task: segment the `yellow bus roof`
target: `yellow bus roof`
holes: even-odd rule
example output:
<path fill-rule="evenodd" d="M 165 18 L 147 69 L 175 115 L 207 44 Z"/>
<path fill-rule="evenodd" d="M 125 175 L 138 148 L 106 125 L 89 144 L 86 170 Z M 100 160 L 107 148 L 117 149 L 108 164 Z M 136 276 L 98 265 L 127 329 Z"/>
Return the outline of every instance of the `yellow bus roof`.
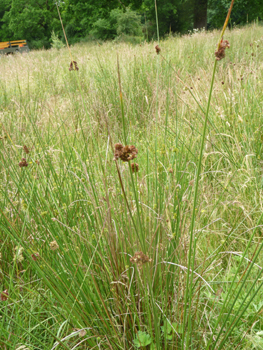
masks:
<path fill-rule="evenodd" d="M 10 43 L 11 45 L 12 46 L 16 46 L 20 44 L 26 44 L 26 40 L 15 40 L 17 41 L 12 41 L 0 42 L 0 48 L 5 48 L 9 47 Z"/>

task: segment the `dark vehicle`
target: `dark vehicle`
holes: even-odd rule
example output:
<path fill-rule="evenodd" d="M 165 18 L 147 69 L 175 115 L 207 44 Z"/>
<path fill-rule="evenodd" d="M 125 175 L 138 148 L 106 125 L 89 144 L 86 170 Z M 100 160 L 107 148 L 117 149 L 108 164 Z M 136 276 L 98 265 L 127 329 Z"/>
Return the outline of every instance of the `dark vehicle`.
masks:
<path fill-rule="evenodd" d="M 17 40 L 19 41 L 14 41 L 0 42 L 0 55 L 2 54 L 6 54 L 6 55 L 10 54 L 26 52 L 29 52 L 29 48 L 27 44 L 26 40 Z"/>

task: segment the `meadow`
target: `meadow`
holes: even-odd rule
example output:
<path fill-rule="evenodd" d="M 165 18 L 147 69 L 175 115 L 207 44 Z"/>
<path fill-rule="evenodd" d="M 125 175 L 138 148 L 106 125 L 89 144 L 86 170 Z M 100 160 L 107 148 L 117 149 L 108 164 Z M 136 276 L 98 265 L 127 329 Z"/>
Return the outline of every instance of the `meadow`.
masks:
<path fill-rule="evenodd" d="M 215 52 L 220 35 L 219 31 L 189 33 L 184 36 L 168 36 L 159 43 L 161 50 L 157 55 L 155 48 L 157 41 L 138 45 L 116 42 L 77 44 L 71 47 L 71 54 L 80 70 L 69 70 L 71 59 L 67 48 L 33 51 L 28 54 L 0 57 L 0 350 L 140 349 L 165 350 L 263 349 L 262 253 L 263 179 L 263 26 L 256 23 L 249 26 L 227 30 L 224 36 L 230 43 L 225 58 L 215 64 Z"/>

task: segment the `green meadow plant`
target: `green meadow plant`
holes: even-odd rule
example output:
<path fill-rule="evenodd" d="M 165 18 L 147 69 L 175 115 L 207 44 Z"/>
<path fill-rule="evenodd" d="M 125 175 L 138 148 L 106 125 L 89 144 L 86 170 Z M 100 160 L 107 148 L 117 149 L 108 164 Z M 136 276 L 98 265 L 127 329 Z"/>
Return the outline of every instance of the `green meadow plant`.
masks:
<path fill-rule="evenodd" d="M 135 46 L 117 42 L 79 44 L 70 48 L 70 58 L 66 48 L 1 58 L 0 121 L 0 231 L 0 348 L 11 350 L 34 349 L 115 349 L 258 349 L 262 343 L 262 140 L 262 73 L 263 29 L 257 24 L 231 31 L 198 33 Z"/>

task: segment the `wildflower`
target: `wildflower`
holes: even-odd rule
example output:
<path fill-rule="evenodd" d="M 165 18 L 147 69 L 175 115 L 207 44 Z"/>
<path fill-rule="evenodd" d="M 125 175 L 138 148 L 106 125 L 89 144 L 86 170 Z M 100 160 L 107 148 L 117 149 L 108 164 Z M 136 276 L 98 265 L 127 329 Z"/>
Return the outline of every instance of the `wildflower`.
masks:
<path fill-rule="evenodd" d="M 29 166 L 28 165 L 28 164 L 25 158 L 22 158 L 20 162 L 19 161 L 19 166 L 20 168 L 25 167 Z"/>
<path fill-rule="evenodd" d="M 16 261 L 20 263 L 24 260 L 23 254 L 24 248 L 22 247 L 17 246 L 16 248 L 15 246 L 15 251 L 13 259 L 14 262 L 16 262 Z"/>
<path fill-rule="evenodd" d="M 225 56 L 225 50 L 226 48 L 230 48 L 230 44 L 227 40 L 223 40 L 223 38 L 220 42 L 219 47 L 217 51 L 215 51 L 216 60 L 218 60 L 218 61 L 224 58 Z"/>
<path fill-rule="evenodd" d="M 51 243 L 50 241 L 49 247 L 50 245 L 50 249 L 54 251 L 60 248 L 59 247 L 59 246 L 56 241 L 52 241 Z"/>
<path fill-rule="evenodd" d="M 130 258 L 130 262 L 137 264 L 138 266 L 142 266 L 143 264 L 148 262 L 152 262 L 152 259 L 151 259 L 141 251 L 140 252 L 136 252 L 132 258 Z"/>
<path fill-rule="evenodd" d="M 118 143 L 116 144 L 115 145 L 115 152 L 114 156 L 115 156 L 114 160 L 116 160 L 120 158 L 122 161 L 126 161 L 127 162 L 137 157 L 138 151 L 135 146 L 131 145 L 131 146 L 126 145 L 126 146 L 121 145 L 123 144 Z"/>
<path fill-rule="evenodd" d="M 23 149 L 27 155 L 28 154 L 29 154 L 30 151 L 29 150 L 27 146 L 25 145 L 24 144 Z"/>
<path fill-rule="evenodd" d="M 161 49 L 157 44 L 155 47 L 155 48 L 157 55 L 160 53 Z"/>
<path fill-rule="evenodd" d="M 0 296 L 1 301 L 6 301 L 8 299 L 9 295 L 8 290 L 7 289 L 3 291 Z"/>
<path fill-rule="evenodd" d="M 71 61 L 69 69 L 69 71 L 75 70 L 79 70 L 79 66 L 78 68 L 77 63 L 76 61 Z"/>
<path fill-rule="evenodd" d="M 135 173 L 139 171 L 139 165 L 136 163 L 132 163 L 131 166 L 132 172 Z"/>

